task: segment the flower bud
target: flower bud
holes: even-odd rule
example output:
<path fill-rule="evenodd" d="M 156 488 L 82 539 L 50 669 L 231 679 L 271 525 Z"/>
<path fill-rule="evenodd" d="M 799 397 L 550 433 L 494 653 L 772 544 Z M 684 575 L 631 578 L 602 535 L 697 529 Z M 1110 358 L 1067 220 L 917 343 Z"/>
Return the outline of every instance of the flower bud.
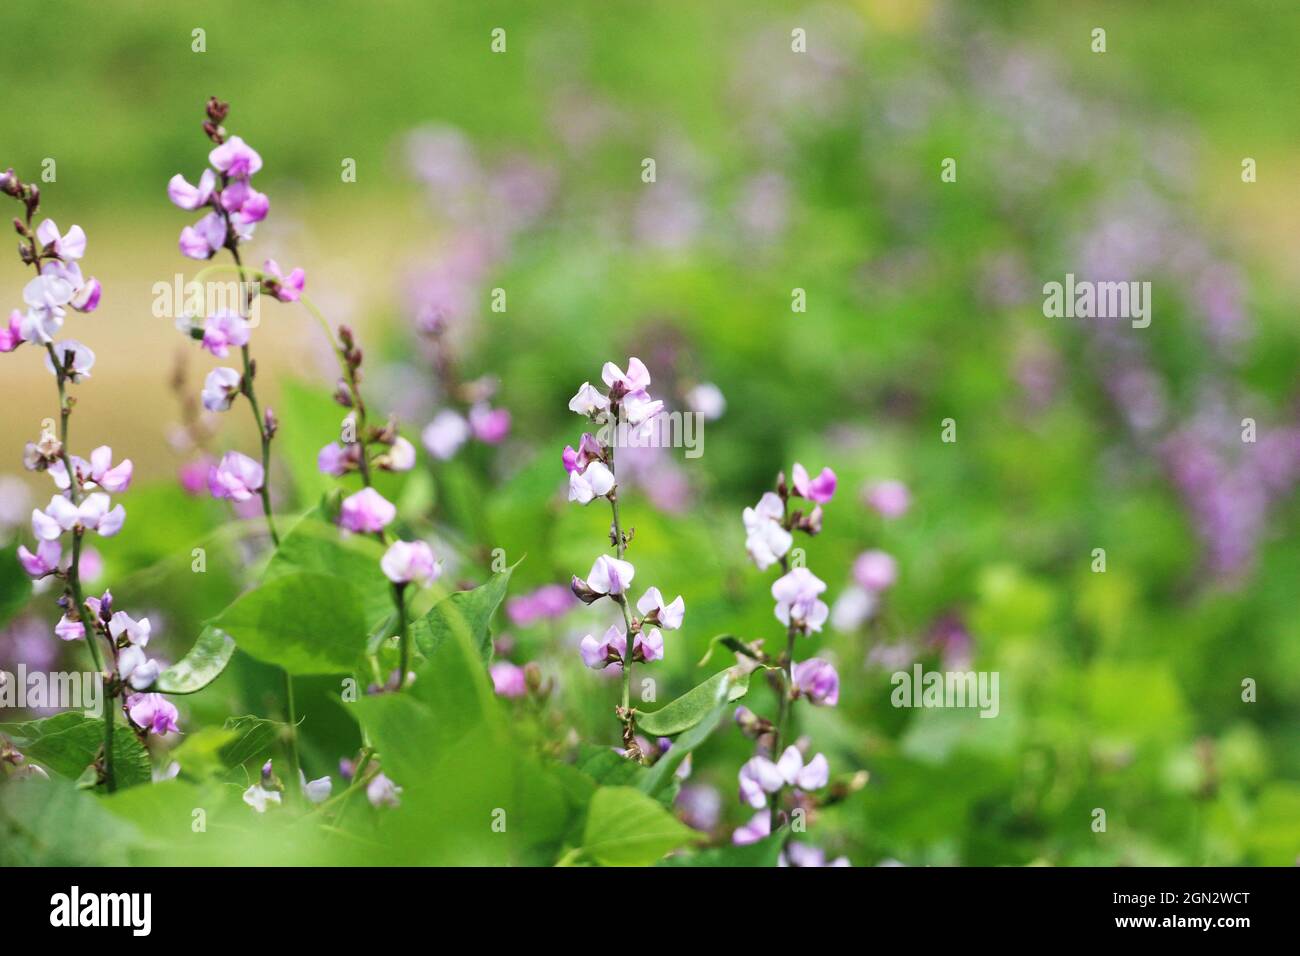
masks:
<path fill-rule="evenodd" d="M 278 429 L 278 421 L 271 407 L 267 407 L 264 412 L 264 432 L 268 441 L 274 437 Z"/>
<path fill-rule="evenodd" d="M 776 491 L 780 498 L 784 501 L 789 498 L 789 491 L 784 470 L 778 473 L 776 481 Z"/>
<path fill-rule="evenodd" d="M 340 379 L 337 383 L 336 388 L 333 394 L 333 398 L 336 403 L 346 408 L 350 408 L 354 405 L 351 391 L 348 385 L 344 380 Z"/>
<path fill-rule="evenodd" d="M 9 168 L 0 174 L 0 192 L 15 198 L 19 197 L 21 189 L 21 184 L 13 169 Z"/>
<path fill-rule="evenodd" d="M 585 604 L 589 605 L 604 595 L 590 588 L 584 580 L 574 575 L 571 580 L 570 588 L 574 595 Z"/>
<path fill-rule="evenodd" d="M 16 233 L 23 238 L 28 238 L 30 235 L 30 231 L 22 219 L 15 217 L 13 223 Z"/>

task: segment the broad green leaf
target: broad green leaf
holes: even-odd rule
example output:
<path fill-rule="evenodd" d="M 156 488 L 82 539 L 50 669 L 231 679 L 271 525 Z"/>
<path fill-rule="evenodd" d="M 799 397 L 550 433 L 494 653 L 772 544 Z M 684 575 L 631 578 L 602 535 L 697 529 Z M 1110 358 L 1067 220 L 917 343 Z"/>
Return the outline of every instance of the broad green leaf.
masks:
<path fill-rule="evenodd" d="M 733 702 L 747 694 L 749 683 L 749 673 L 733 673 L 732 668 L 719 672 L 678 698 L 656 711 L 637 715 L 637 726 L 641 731 L 658 736 L 671 736 L 684 732 L 697 724 L 716 708 L 720 701 Z"/>
<path fill-rule="evenodd" d="M 648 772 L 648 768 L 625 757 L 609 747 L 583 745 L 580 750 L 577 768 L 601 786 L 628 785 L 635 785 L 644 774 Z"/>
<path fill-rule="evenodd" d="M 195 693 L 216 680 L 225 669 L 236 649 L 235 641 L 222 630 L 214 627 L 206 627 L 193 647 L 183 658 L 160 674 L 151 690 L 162 693 L 178 695 Z"/>
<path fill-rule="evenodd" d="M 182 774 L 189 778 L 200 779 L 217 774 L 230 765 L 221 755 L 222 750 L 235 742 L 239 736 L 239 731 L 229 727 L 229 720 L 226 727 L 203 727 L 186 733 L 178 746 L 167 755 L 179 764 Z"/>
<path fill-rule="evenodd" d="M 346 581 L 330 575 L 300 572 L 278 577 L 241 596 L 211 624 L 232 636 L 240 649 L 257 659 L 277 665 L 293 674 L 337 674 L 351 671 L 361 659 L 365 649 L 368 629 L 361 607 L 362 599 L 356 588 Z"/>
<path fill-rule="evenodd" d="M 588 812 L 583 849 L 586 855 L 605 866 L 639 866 L 653 864 L 670 851 L 698 838 L 699 834 L 687 827 L 656 801 L 634 787 L 600 787 L 593 796 Z"/>
<path fill-rule="evenodd" d="M 781 850 L 789 833 L 782 831 L 751 844 L 722 846 L 691 853 L 679 853 L 660 861 L 655 865 L 663 867 L 775 867 L 778 863 Z"/>
<path fill-rule="evenodd" d="M 31 580 L 23 569 L 17 557 L 16 545 L 0 549 L 0 627 L 4 626 L 15 614 L 22 609 L 31 597 L 33 592 Z"/>
<path fill-rule="evenodd" d="M 20 723 L 0 725 L 0 732 L 11 738 L 15 746 L 29 759 L 66 778 L 77 781 L 94 761 L 102 747 L 105 724 L 102 717 L 91 717 L 79 711 L 67 711 L 53 716 Z M 130 729 L 118 722 L 113 735 L 114 770 L 117 786 L 124 787 L 151 782 L 152 772 L 149 755 Z"/>
<path fill-rule="evenodd" d="M 460 633 L 466 635 L 485 662 L 491 657 L 491 644 L 489 626 L 492 616 L 504 598 L 510 577 L 518 562 L 513 566 L 493 576 L 488 582 L 473 590 L 456 592 L 443 599 L 423 617 L 411 624 L 411 636 L 416 646 L 427 659 L 432 657 L 451 633 Z"/>
<path fill-rule="evenodd" d="M 110 814 L 93 795 L 77 789 L 69 781 L 55 777 L 49 780 L 29 779 L 0 786 L 0 866 L 126 866 L 129 862 L 129 851 L 139 832 L 134 827 Z"/>
<path fill-rule="evenodd" d="M 383 546 L 372 537 L 359 535 L 344 536 L 338 526 L 323 519 L 320 509 L 314 509 L 293 526 L 283 538 L 267 566 L 263 580 L 268 581 L 291 574 L 304 572 L 329 575 L 340 578 L 358 590 L 363 602 L 363 617 L 371 625 L 392 612 L 394 608 L 392 586 L 381 570 L 380 561 L 384 552 Z"/>
<path fill-rule="evenodd" d="M 672 783 L 674 773 L 689 753 L 705 741 L 717 726 L 719 721 L 730 705 L 727 695 L 723 693 L 713 709 L 692 727 L 676 738 L 669 749 L 654 764 L 646 775 L 639 780 L 638 787 L 647 794 L 655 795 L 664 787 Z"/>

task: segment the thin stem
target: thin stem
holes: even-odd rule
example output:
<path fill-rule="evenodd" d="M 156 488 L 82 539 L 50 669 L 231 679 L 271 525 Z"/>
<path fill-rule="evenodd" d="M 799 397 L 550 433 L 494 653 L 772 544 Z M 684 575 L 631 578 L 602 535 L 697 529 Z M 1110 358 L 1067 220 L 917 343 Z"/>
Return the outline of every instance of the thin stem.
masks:
<path fill-rule="evenodd" d="M 287 712 L 290 731 L 289 736 L 289 748 L 291 764 L 292 780 L 290 786 L 299 788 L 296 792 L 300 792 L 301 782 L 301 766 L 298 749 L 297 738 L 297 719 L 292 675 L 287 669 L 284 673 L 285 679 Z"/>
<path fill-rule="evenodd" d="M 399 623 L 399 650 L 398 689 L 404 688 L 409 666 L 410 646 L 409 632 L 404 595 L 405 584 L 399 583 L 394 583 L 393 588 L 394 601 L 397 611 Z"/>
<path fill-rule="evenodd" d="M 631 707 L 631 673 L 633 661 L 634 639 L 631 614 L 625 593 L 614 598 L 620 607 L 625 621 L 626 637 L 622 668 L 622 691 L 621 700 L 624 725 L 624 747 L 631 753 L 637 753 L 635 741 L 635 716 Z M 621 526 L 616 485 L 609 497 L 612 515 L 612 529 L 617 557 L 621 560 L 625 556 L 626 545 Z M 618 406 L 614 404 L 611 408 L 612 431 L 613 439 L 610 444 L 608 464 L 612 477 L 615 473 L 615 445 L 617 440 Z"/>

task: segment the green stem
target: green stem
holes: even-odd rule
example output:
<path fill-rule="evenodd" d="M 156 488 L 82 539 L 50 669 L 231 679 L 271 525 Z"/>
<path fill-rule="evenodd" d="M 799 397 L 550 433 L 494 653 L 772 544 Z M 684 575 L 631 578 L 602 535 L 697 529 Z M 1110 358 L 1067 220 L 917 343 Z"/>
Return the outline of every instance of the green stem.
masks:
<path fill-rule="evenodd" d="M 291 792 L 301 793 L 301 766 L 298 748 L 297 733 L 297 718 L 292 675 L 286 669 L 284 673 L 285 681 L 287 712 L 290 731 L 289 736 L 289 748 L 292 778 L 290 785 Z"/>
<path fill-rule="evenodd" d="M 410 647 L 410 639 L 404 595 L 405 584 L 394 583 L 393 588 L 394 601 L 397 611 L 399 623 L 399 653 L 398 686 L 399 691 L 404 688 L 409 665 Z"/>
<path fill-rule="evenodd" d="M 635 716 L 631 707 L 631 673 L 633 662 L 634 636 L 632 632 L 632 620 L 625 593 L 614 597 L 621 609 L 625 621 L 626 639 L 622 667 L 622 692 L 621 699 L 624 724 L 624 747 L 630 751 L 635 748 Z M 617 557 L 621 560 L 625 554 L 625 542 L 621 527 L 617 493 L 617 484 L 609 497 L 611 506 L 613 535 Z M 609 449 L 609 467 L 611 475 L 615 475 L 615 444 L 617 440 L 618 409 L 616 405 L 611 408 L 612 440 Z"/>

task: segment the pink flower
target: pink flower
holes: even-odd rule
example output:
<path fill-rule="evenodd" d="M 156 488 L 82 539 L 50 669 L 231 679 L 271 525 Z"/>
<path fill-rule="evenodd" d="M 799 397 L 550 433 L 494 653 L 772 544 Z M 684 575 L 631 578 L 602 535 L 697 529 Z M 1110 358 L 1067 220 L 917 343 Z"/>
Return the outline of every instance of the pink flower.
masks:
<path fill-rule="evenodd" d="M 396 507 L 371 487 L 367 487 L 346 498 L 342 503 L 340 515 L 340 526 L 349 532 L 377 533 L 387 526 L 396 517 Z"/>
<path fill-rule="evenodd" d="M 94 366 L 95 358 L 93 351 L 75 340 L 66 339 L 53 346 L 54 352 L 71 381 L 75 383 L 90 376 L 90 369 Z M 58 372 L 48 351 L 45 356 L 45 365 L 49 371 L 57 376 Z"/>
<path fill-rule="evenodd" d="M 517 698 L 525 696 L 527 692 L 526 676 L 524 669 L 512 663 L 505 661 L 499 661 L 492 664 L 489 671 L 496 695 L 508 698 Z"/>
<path fill-rule="evenodd" d="M 508 600 L 506 604 L 506 612 L 512 624 L 517 627 L 527 627 L 541 619 L 559 618 L 575 606 L 575 600 L 569 589 L 557 584 L 543 585 L 531 594 L 518 596 Z"/>
<path fill-rule="evenodd" d="M 187 257 L 200 260 L 209 258 L 224 246 L 227 238 L 227 226 L 226 221 L 221 214 L 214 211 L 206 215 L 193 225 L 184 227 L 180 235 L 178 244 L 181 252 Z"/>
<path fill-rule="evenodd" d="M 77 456 L 71 458 L 78 485 L 81 489 L 99 487 L 110 493 L 118 493 L 128 489 L 133 472 L 133 465 L 130 459 L 123 460 L 116 468 L 112 464 L 112 449 L 108 446 L 100 446 L 91 453 L 90 463 Z M 49 466 L 48 472 L 59 490 L 69 490 L 70 482 L 65 464 L 60 459 Z"/>
<path fill-rule="evenodd" d="M 41 578 L 58 570 L 58 566 L 62 555 L 61 545 L 58 539 L 39 541 L 35 555 L 25 547 L 20 545 L 17 550 L 17 555 L 21 564 L 28 575 L 34 578 Z"/>
<path fill-rule="evenodd" d="M 438 413 L 422 432 L 421 437 L 422 442 L 431 455 L 440 460 L 450 460 L 460 447 L 470 436 L 470 426 L 462 416 L 450 409 L 444 409 Z"/>
<path fill-rule="evenodd" d="M 897 579 L 897 565 L 895 559 L 884 551 L 873 549 L 864 552 L 858 556 L 853 565 L 853 575 L 858 584 L 868 592 L 879 593 L 893 586 Z"/>
<path fill-rule="evenodd" d="M 651 384 L 651 378 L 647 369 L 640 359 L 633 357 L 628 361 L 628 370 L 626 374 L 616 365 L 612 362 L 606 362 L 602 369 L 602 380 L 612 390 L 624 394 L 645 390 Z"/>
<path fill-rule="evenodd" d="M 198 186 L 193 186 L 180 174 L 174 175 L 168 183 L 168 196 L 175 205 L 184 210 L 192 211 L 208 204 L 216 185 L 216 174 L 210 169 L 205 169 L 201 176 Z"/>
<path fill-rule="evenodd" d="M 584 433 L 581 438 L 579 448 L 576 450 L 567 445 L 562 455 L 562 461 L 567 472 L 571 473 L 584 470 L 591 462 L 603 459 L 604 450 L 599 440 L 590 433 Z"/>
<path fill-rule="evenodd" d="M 754 808 L 761 808 L 767 806 L 767 794 L 775 793 L 784 786 L 785 780 L 777 764 L 765 756 L 759 755 L 752 758 L 741 767 L 738 776 L 740 799 Z"/>
<path fill-rule="evenodd" d="M 493 409 L 485 403 L 478 403 L 470 408 L 468 418 L 469 424 L 474 437 L 479 441 L 490 444 L 501 443 L 509 433 L 511 420 L 510 411 L 503 409 Z"/>
<path fill-rule="evenodd" d="M 178 478 L 182 488 L 189 495 L 196 496 L 206 489 L 207 475 L 212 466 L 212 460 L 204 456 L 202 459 L 185 463 L 178 470 Z"/>
<path fill-rule="evenodd" d="M 793 467 L 792 476 L 792 485 L 795 494 L 806 499 L 822 504 L 829 502 L 832 498 L 836 489 L 837 479 L 835 473 L 828 467 L 824 467 L 819 475 L 814 479 L 810 479 L 807 471 L 801 464 L 796 462 Z"/>
<path fill-rule="evenodd" d="M 826 585 L 805 567 L 795 567 L 773 583 L 771 589 L 772 596 L 778 602 L 775 611 L 776 617 L 788 627 L 793 627 L 806 633 L 820 631 L 829 614 L 829 607 L 817 597 L 826 590 Z"/>
<path fill-rule="evenodd" d="M 264 262 L 263 270 L 270 278 L 263 279 L 263 284 L 267 292 L 282 302 L 295 302 L 300 298 L 305 286 L 305 273 L 303 269 L 296 268 L 287 276 L 283 275 L 279 266 L 275 260 L 269 259 Z"/>
<path fill-rule="evenodd" d="M 10 314 L 7 326 L 0 327 L 0 353 L 6 353 L 14 351 L 23 341 L 22 330 L 22 313 L 15 308 Z"/>
<path fill-rule="evenodd" d="M 141 728 L 158 735 L 180 731 L 177 723 L 178 713 L 177 708 L 163 695 L 155 693 L 137 694 L 127 697 L 127 709 L 132 721 Z"/>
<path fill-rule="evenodd" d="M 733 845 L 746 845 L 758 842 L 771 834 L 770 826 L 771 822 L 769 810 L 764 809 L 754 815 L 748 823 L 737 828 L 733 833 Z"/>
<path fill-rule="evenodd" d="M 661 593 L 658 588 L 651 586 L 637 603 L 637 609 L 647 621 L 657 624 L 667 630 L 680 629 L 684 616 L 684 600 L 680 595 L 670 604 L 665 605 Z"/>
<path fill-rule="evenodd" d="M 407 542 L 399 540 L 390 545 L 381 560 L 381 568 L 388 579 L 395 583 L 415 582 L 426 585 L 437 579 L 441 572 L 441 568 L 430 546 L 423 541 Z"/>
<path fill-rule="evenodd" d="M 369 783 L 366 788 L 367 798 L 374 808 L 400 806 L 400 798 L 403 788 L 394 784 L 384 773 L 378 773 Z"/>
<path fill-rule="evenodd" d="M 866 503 L 886 518 L 897 518 L 906 513 L 910 505 L 910 494 L 906 485 L 899 481 L 888 480 L 875 483 L 866 489 L 865 496 Z"/>
<path fill-rule="evenodd" d="M 204 408 L 212 412 L 221 412 L 229 409 L 235 397 L 240 391 L 242 383 L 242 375 L 234 369 L 226 367 L 218 367 L 209 372 L 206 377 L 201 397 Z"/>
<path fill-rule="evenodd" d="M 262 160 L 259 154 L 238 136 L 231 136 L 227 141 L 213 149 L 209 155 L 209 163 L 218 171 L 224 173 L 231 179 L 245 179 L 257 173 L 262 167 Z"/>
<path fill-rule="evenodd" d="M 250 499 L 263 487 L 264 473 L 262 465 L 257 461 L 237 451 L 229 451 L 223 457 L 218 465 L 209 469 L 208 476 L 208 487 L 212 497 L 220 499 L 229 499 L 235 502 L 242 502 Z"/>
<path fill-rule="evenodd" d="M 263 194 L 253 189 L 246 180 L 236 180 L 228 185 L 221 193 L 220 200 L 222 208 L 231 214 L 232 220 L 237 220 L 240 225 L 249 225 L 262 221 L 269 211 L 269 199 Z"/>
<path fill-rule="evenodd" d="M 121 504 L 111 508 L 109 496 L 99 491 L 85 497 L 79 505 L 74 504 L 67 498 L 61 495 L 53 496 L 45 511 L 34 510 L 32 514 L 32 526 L 34 534 L 40 539 L 46 541 L 56 540 L 62 533 L 78 528 L 93 530 L 106 537 L 117 533 L 125 521 L 125 511 Z"/>
<path fill-rule="evenodd" d="M 77 291 L 69 303 L 73 308 L 83 313 L 90 313 L 96 310 L 102 297 L 102 286 L 97 278 L 91 277 Z"/>
<path fill-rule="evenodd" d="M 237 313 L 229 310 L 221 310 L 205 319 L 202 346 L 214 356 L 220 358 L 226 357 L 231 346 L 242 347 L 250 341 L 251 327 L 249 322 Z"/>

